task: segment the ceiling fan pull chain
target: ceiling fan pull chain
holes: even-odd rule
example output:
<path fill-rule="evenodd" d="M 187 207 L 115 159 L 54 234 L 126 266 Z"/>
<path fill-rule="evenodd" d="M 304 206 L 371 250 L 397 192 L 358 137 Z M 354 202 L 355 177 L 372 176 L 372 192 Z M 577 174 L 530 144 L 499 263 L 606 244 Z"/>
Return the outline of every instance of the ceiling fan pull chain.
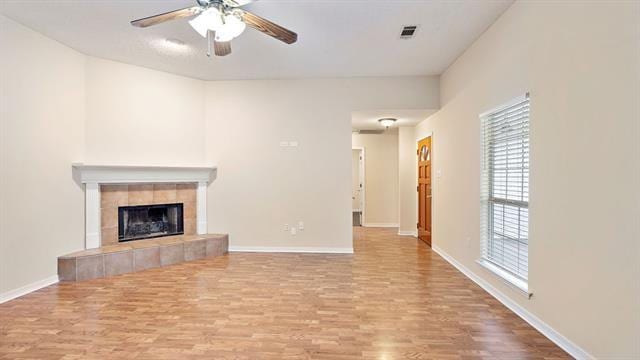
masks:
<path fill-rule="evenodd" d="M 211 30 L 207 30 L 207 56 L 210 57 L 211 57 L 211 45 L 213 41 L 212 32 Z"/>

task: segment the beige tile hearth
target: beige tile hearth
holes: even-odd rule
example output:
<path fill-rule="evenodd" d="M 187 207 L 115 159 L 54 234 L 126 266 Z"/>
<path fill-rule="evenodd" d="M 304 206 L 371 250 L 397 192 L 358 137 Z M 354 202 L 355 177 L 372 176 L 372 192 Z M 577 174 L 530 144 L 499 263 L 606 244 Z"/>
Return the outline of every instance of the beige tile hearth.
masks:
<path fill-rule="evenodd" d="M 184 246 L 184 257 L 185 261 L 195 260 L 203 258 L 206 256 L 206 241 L 185 241 Z"/>
<path fill-rule="evenodd" d="M 166 245 L 160 247 L 160 260 L 161 266 L 166 266 L 183 262 L 185 261 L 185 250 L 184 243 L 175 243 L 177 244 Z"/>
<path fill-rule="evenodd" d="M 138 271 L 152 268 L 161 267 L 160 256 L 160 247 L 156 246 L 152 247 L 142 248 L 134 248 L 133 252 L 134 260 L 134 271 Z"/>
<path fill-rule="evenodd" d="M 80 257 L 76 258 L 76 280 L 80 281 L 104 277 L 104 258 L 102 254 L 95 255 Z"/>
<path fill-rule="evenodd" d="M 58 275 L 62 281 L 79 281 L 100 278 L 165 266 L 198 259 L 223 255 L 228 252 L 228 234 L 208 234 L 206 235 L 181 235 L 151 239 L 131 241 L 89 250 L 75 252 L 58 258 Z"/>
<path fill-rule="evenodd" d="M 60 281 L 76 281 L 76 272 L 77 266 L 75 258 L 70 258 L 66 259 L 58 259 L 58 273 Z"/>
<path fill-rule="evenodd" d="M 128 273 L 133 271 L 133 251 L 122 251 L 106 254 L 105 253 L 104 257 L 105 276 L 110 276 Z"/>

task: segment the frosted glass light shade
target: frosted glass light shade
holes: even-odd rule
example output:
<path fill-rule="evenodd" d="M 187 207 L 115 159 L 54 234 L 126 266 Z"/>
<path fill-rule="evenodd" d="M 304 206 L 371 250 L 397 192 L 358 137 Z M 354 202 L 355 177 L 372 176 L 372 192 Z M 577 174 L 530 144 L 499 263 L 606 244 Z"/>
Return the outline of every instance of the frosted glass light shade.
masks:
<path fill-rule="evenodd" d="M 189 21 L 189 23 L 195 31 L 197 31 L 201 36 L 206 38 L 207 34 L 207 30 L 217 31 L 217 29 L 222 26 L 222 19 L 220 13 L 217 9 L 212 7 L 208 9 L 195 18 Z"/>
<path fill-rule="evenodd" d="M 396 119 L 392 118 L 384 118 L 378 120 L 381 125 L 388 128 L 389 127 L 393 125 L 396 121 Z"/>
<path fill-rule="evenodd" d="M 215 40 L 219 42 L 224 42 L 229 41 L 238 36 L 245 30 L 246 24 L 237 16 L 233 14 L 229 14 L 225 16 L 225 22 L 220 26 L 214 30 L 216 33 Z"/>

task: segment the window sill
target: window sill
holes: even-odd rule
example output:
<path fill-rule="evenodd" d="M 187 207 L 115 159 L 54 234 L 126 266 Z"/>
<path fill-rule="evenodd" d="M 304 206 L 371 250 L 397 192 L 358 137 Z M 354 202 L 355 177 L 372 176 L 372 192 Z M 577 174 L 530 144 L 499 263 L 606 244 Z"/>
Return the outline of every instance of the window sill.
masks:
<path fill-rule="evenodd" d="M 483 259 L 476 260 L 476 262 L 483 267 L 499 277 L 508 285 L 512 287 L 522 293 L 522 295 L 530 299 L 533 294 L 529 292 L 528 286 L 527 282 L 521 279 L 514 276 L 506 271 L 495 265 L 490 262 Z"/>

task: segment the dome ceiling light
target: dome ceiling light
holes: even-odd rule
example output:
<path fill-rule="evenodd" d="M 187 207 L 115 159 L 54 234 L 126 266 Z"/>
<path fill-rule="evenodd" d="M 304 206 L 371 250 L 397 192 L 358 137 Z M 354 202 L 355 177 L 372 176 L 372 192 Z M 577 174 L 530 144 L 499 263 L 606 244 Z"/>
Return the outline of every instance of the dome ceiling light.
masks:
<path fill-rule="evenodd" d="M 378 120 L 379 123 L 387 129 L 396 123 L 397 119 L 393 118 L 382 118 Z"/>

